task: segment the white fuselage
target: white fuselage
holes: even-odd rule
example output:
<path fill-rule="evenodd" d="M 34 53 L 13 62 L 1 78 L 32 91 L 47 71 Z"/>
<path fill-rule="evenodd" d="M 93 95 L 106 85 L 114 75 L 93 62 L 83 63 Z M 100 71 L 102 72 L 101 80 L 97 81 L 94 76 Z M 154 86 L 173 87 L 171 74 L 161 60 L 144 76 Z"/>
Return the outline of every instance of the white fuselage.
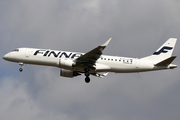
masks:
<path fill-rule="evenodd" d="M 62 63 L 66 64 L 75 63 L 75 60 L 79 57 L 85 54 L 83 53 L 73 52 L 61 51 L 46 49 L 25 48 L 24 48 L 19 48 L 18 51 L 14 51 L 10 52 L 3 57 L 5 59 L 9 61 L 20 63 L 29 64 L 41 65 L 52 66 L 70 70 L 75 71 L 84 72 L 84 66 L 79 66 L 75 64 L 68 66 L 61 65 Z M 164 66 L 160 67 L 154 66 L 153 62 L 151 61 L 135 58 L 121 57 L 115 56 L 101 55 L 99 59 L 98 59 L 93 67 L 97 69 L 90 69 L 90 73 L 105 72 L 125 73 L 136 72 L 141 72 L 157 70 L 164 69 L 168 69 L 168 67 Z"/>
<path fill-rule="evenodd" d="M 60 72 L 60 76 L 66 77 L 70 77 L 70 78 L 78 76 L 84 73 L 85 77 L 85 82 L 88 83 L 90 82 L 90 75 L 94 75 L 94 76 L 102 78 L 106 76 L 107 76 L 108 72 L 123 73 L 141 72 L 158 70 L 167 69 L 172 69 L 177 67 L 177 65 L 174 65 L 170 63 L 176 58 L 176 56 L 172 56 L 172 53 L 177 40 L 176 38 L 171 38 L 166 41 L 162 46 L 151 55 L 140 59 L 136 58 L 121 57 L 115 56 L 102 55 L 102 51 L 104 50 L 111 40 L 111 38 L 108 40 L 103 44 L 97 47 L 86 53 L 73 52 L 61 51 L 47 49 L 25 48 L 19 48 L 14 50 L 3 56 L 3 59 L 13 62 L 17 62 L 22 67 L 18 69 L 21 73 L 23 70 L 23 65 L 26 64 L 44 65 L 48 66 L 52 66 L 56 67 L 61 68 Z M 104 74 L 100 74 L 99 72 L 105 72 Z"/>

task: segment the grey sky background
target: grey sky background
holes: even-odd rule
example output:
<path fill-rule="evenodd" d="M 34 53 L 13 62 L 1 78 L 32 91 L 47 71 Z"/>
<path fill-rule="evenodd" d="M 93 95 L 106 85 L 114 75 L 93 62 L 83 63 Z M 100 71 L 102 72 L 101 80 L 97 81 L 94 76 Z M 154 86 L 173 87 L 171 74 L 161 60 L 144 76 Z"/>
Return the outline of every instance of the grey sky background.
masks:
<path fill-rule="evenodd" d="M 159 0 L 102 0 L 25 0 L 0 0 L 0 55 L 1 57 L 8 52 L 19 47 L 33 47 L 82 52 L 87 52 L 92 49 L 103 43 L 111 37 L 113 39 L 103 53 L 113 55 L 141 58 L 150 55 L 162 45 L 165 41 L 171 37 L 179 38 L 173 54 L 179 56 L 180 46 L 179 42 L 180 34 L 180 2 L 176 0 L 167 1 Z M 160 71 L 143 73 L 123 74 L 118 74 L 110 73 L 106 78 L 101 79 L 91 76 L 91 81 L 89 85 L 84 82 L 84 76 L 77 77 L 72 79 L 59 77 L 60 70 L 57 68 L 41 66 L 25 65 L 23 73 L 19 73 L 19 64 L 8 62 L 0 58 L 0 120 L 8 120 L 12 119 L 17 120 L 21 119 L 30 120 L 60 120 L 132 120 L 179 120 L 180 116 L 180 92 L 179 68 L 172 70 Z M 180 58 L 178 56 L 173 63 L 179 65 Z"/>

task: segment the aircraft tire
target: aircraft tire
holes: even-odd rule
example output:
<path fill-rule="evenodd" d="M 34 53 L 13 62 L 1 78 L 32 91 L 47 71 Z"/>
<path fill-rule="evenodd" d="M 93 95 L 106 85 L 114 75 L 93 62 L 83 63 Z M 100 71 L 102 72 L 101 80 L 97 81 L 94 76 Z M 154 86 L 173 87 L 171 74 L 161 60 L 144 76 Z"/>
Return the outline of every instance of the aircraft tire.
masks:
<path fill-rule="evenodd" d="M 19 68 L 19 71 L 22 72 L 24 70 L 21 68 Z"/>
<path fill-rule="evenodd" d="M 86 83 L 89 83 L 90 82 L 90 78 L 88 77 L 86 77 L 85 80 Z"/>

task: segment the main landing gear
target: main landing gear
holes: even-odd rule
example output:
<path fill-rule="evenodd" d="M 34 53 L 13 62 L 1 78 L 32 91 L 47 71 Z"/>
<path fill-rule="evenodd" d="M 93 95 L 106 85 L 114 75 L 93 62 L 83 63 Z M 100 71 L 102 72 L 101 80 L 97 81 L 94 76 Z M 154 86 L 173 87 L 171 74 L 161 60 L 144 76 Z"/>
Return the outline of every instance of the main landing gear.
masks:
<path fill-rule="evenodd" d="M 18 64 L 22 67 L 18 69 L 20 70 L 18 71 L 22 72 L 23 71 L 23 67 L 24 63 L 20 63 Z"/>
<path fill-rule="evenodd" d="M 86 75 L 85 82 L 88 83 L 90 82 L 89 74 L 90 76 L 89 69 L 87 68 L 83 69 L 85 70 L 85 77 Z"/>

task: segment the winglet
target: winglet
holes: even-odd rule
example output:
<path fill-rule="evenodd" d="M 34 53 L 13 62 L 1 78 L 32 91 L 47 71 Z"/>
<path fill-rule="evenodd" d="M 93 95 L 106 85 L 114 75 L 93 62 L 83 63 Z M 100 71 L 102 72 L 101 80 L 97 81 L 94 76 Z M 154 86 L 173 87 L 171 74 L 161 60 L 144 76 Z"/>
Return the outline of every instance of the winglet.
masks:
<path fill-rule="evenodd" d="M 111 38 L 103 44 L 100 46 L 106 47 L 108 45 L 112 38 Z"/>

